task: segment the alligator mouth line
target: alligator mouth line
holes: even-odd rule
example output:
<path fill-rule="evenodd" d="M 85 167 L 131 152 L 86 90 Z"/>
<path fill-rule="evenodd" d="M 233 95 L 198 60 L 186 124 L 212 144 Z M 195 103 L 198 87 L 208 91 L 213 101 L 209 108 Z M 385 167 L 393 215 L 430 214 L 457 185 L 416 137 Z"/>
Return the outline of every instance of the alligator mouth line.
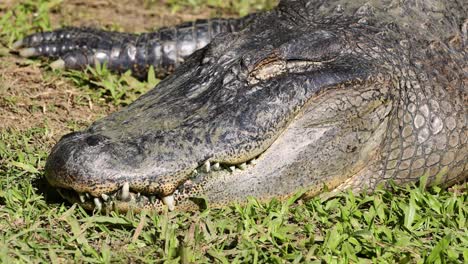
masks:
<path fill-rule="evenodd" d="M 87 209 L 101 211 L 117 211 L 121 209 L 125 211 L 132 209 L 142 210 L 146 208 L 152 210 L 161 210 L 165 206 L 171 211 L 175 210 L 176 205 L 185 199 L 191 198 L 187 190 L 193 189 L 198 179 L 206 177 L 211 173 L 216 172 L 234 174 L 237 172 L 247 170 L 255 166 L 260 155 L 254 158 L 245 162 L 238 164 L 231 164 L 206 161 L 191 172 L 189 178 L 179 185 L 173 193 L 164 197 L 160 197 L 156 194 L 151 194 L 132 191 L 129 182 L 125 182 L 118 190 L 108 193 L 104 193 L 97 197 L 85 192 L 80 192 L 70 189 L 56 187 L 57 192 L 63 197 L 73 203 L 77 203 Z"/>

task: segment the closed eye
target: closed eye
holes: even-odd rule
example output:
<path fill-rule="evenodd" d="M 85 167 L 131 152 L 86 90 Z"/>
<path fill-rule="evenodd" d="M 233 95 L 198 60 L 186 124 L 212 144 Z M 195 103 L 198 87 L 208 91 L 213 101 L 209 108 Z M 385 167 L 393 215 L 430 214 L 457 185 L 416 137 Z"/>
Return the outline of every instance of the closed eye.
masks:
<path fill-rule="evenodd" d="M 267 62 L 260 63 L 249 73 L 248 80 L 249 84 L 253 85 L 263 81 L 278 77 L 284 74 L 309 72 L 318 70 L 322 68 L 326 65 L 336 60 L 336 57 L 331 59 L 323 61 L 299 60 L 300 59 L 286 60 L 280 59 L 274 60 L 270 60 Z"/>

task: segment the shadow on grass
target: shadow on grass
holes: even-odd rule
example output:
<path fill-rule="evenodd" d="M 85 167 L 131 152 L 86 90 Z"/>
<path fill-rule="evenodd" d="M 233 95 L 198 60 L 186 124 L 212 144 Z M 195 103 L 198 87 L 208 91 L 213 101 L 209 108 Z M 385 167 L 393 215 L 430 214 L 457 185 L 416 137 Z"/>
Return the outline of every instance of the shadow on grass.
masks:
<path fill-rule="evenodd" d="M 36 193 L 43 196 L 47 204 L 59 204 L 65 202 L 69 202 L 61 196 L 56 189 L 56 188 L 52 187 L 47 181 L 44 175 L 40 175 L 42 176 L 33 179 L 31 183 L 36 190 L 37 190 Z"/>

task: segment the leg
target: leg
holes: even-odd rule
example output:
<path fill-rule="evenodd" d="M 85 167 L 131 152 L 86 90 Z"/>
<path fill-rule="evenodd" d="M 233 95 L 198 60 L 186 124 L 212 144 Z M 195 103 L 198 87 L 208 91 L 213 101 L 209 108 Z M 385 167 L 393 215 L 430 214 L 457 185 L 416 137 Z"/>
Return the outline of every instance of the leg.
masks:
<path fill-rule="evenodd" d="M 16 42 L 13 47 L 24 57 L 42 57 L 59 59 L 51 64 L 52 68 L 82 69 L 89 65 L 93 66 L 96 62 L 105 63 L 110 70 L 121 73 L 131 69 L 133 75 L 139 78 L 146 78 L 149 67 L 154 66 L 158 76 L 163 77 L 171 72 L 191 54 L 195 51 L 204 47 L 219 33 L 232 32 L 238 31 L 251 21 L 254 15 L 238 19 L 221 19 L 201 20 L 185 23 L 174 27 L 162 28 L 152 33 L 134 34 L 107 31 L 88 28 L 64 28 L 49 32 L 32 34 Z"/>

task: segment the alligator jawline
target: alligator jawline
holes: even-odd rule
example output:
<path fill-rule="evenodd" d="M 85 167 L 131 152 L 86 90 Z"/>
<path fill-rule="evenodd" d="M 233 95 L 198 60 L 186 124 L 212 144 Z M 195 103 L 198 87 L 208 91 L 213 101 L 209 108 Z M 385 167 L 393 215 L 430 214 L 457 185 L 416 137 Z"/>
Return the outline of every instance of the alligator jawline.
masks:
<path fill-rule="evenodd" d="M 166 206 L 172 212 L 178 203 L 184 199 L 191 198 L 183 193 L 185 189 L 191 187 L 201 178 L 209 177 L 212 172 L 220 172 L 229 173 L 233 175 L 238 171 L 242 171 L 247 170 L 255 166 L 256 162 L 260 155 L 248 161 L 239 164 L 213 163 L 207 161 L 195 169 L 188 178 L 180 185 L 176 189 L 172 194 L 162 198 L 155 194 L 150 194 L 138 192 L 132 192 L 127 183 L 116 191 L 109 193 L 101 194 L 99 198 L 87 193 L 81 193 L 72 189 L 68 189 L 56 187 L 59 194 L 71 203 L 76 203 L 88 210 L 107 211 L 129 211 L 127 210 L 141 211 L 145 209 L 160 211 Z"/>

